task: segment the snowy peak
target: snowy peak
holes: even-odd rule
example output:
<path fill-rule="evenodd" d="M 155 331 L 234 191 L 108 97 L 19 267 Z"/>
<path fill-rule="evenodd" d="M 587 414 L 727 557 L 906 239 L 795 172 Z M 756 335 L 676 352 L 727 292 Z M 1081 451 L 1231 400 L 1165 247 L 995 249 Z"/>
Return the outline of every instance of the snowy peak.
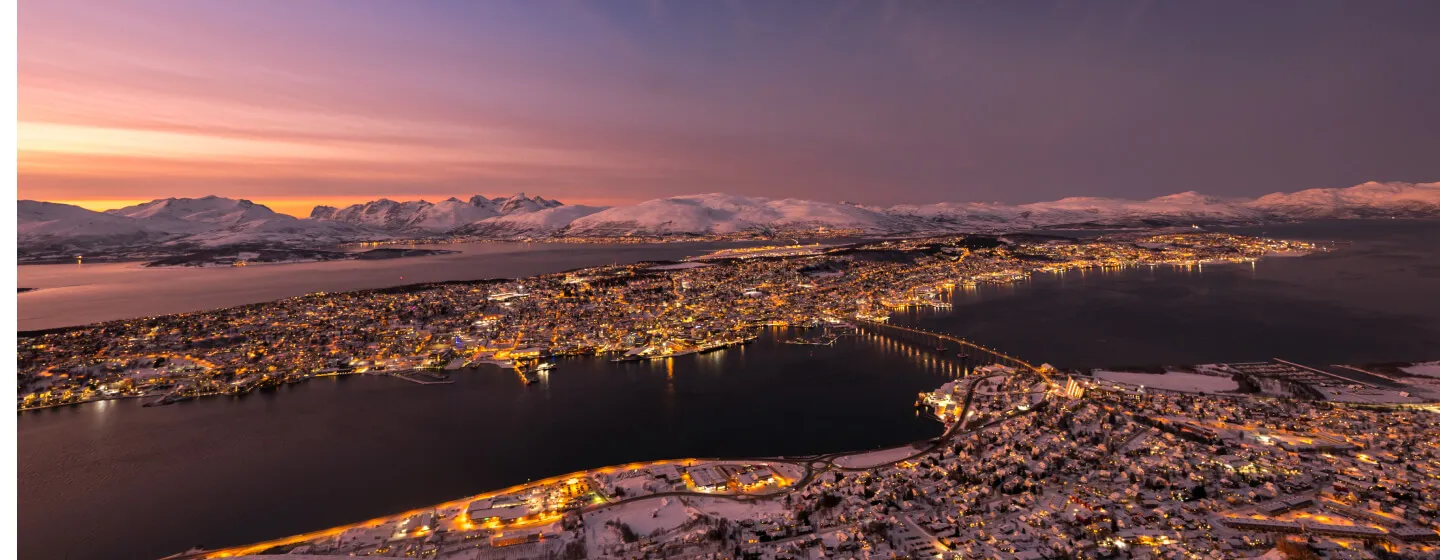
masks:
<path fill-rule="evenodd" d="M 1194 205 L 1219 204 L 1226 202 L 1221 198 L 1203 195 L 1195 191 L 1187 191 L 1185 192 L 1157 197 L 1149 200 L 1148 202 L 1159 204 Z"/>
<path fill-rule="evenodd" d="M 71 205 L 21 199 L 17 204 L 17 225 L 19 246 L 36 245 L 75 239 L 116 238 L 130 239 L 148 236 L 157 232 L 139 221 L 129 217 L 94 211 Z"/>
<path fill-rule="evenodd" d="M 632 206 L 616 207 L 579 218 L 561 233 L 568 235 L 587 236 L 622 235 L 720 234 L 782 230 L 856 229 L 866 231 L 892 231 L 897 220 L 874 210 L 854 206 L 795 199 L 774 199 L 712 193 L 652 200 Z"/>
<path fill-rule="evenodd" d="M 561 202 L 547 200 L 539 196 L 531 198 L 527 197 L 524 193 L 518 193 L 500 203 L 499 209 L 499 213 L 506 215 L 521 213 L 533 212 L 549 208 L 560 206 Z"/>
<path fill-rule="evenodd" d="M 425 200 L 404 202 L 397 202 L 384 198 L 362 204 L 357 204 L 338 209 L 327 207 L 318 207 L 312 210 L 311 218 L 321 220 L 340 222 L 358 226 L 369 227 L 388 230 L 400 230 L 422 210 L 433 205 Z"/>
<path fill-rule="evenodd" d="M 242 199 L 231 199 L 211 195 L 201 198 L 166 198 L 118 209 L 106 210 L 107 214 L 126 217 L 152 224 L 163 230 L 202 230 L 217 226 L 227 227 L 248 222 L 266 220 L 294 220 L 295 218 L 275 213 L 267 207 Z"/>
<path fill-rule="evenodd" d="M 728 234 L 789 235 L 812 233 L 911 234 L 978 231 L 1008 231 L 1050 227 L 1127 227 L 1213 223 L 1251 223 L 1266 220 L 1373 218 L 1440 218 L 1440 183 L 1371 182 L 1346 188 L 1324 188 L 1266 195 L 1256 199 L 1226 199 L 1190 191 L 1144 200 L 1080 197 L 1020 205 L 962 202 L 915 205 L 872 206 L 713 193 L 665 198 L 619 207 L 568 206 L 537 196 L 473 196 L 467 200 L 451 197 L 439 202 L 379 200 L 344 207 L 316 206 L 307 220 L 296 219 L 247 200 L 216 197 L 163 199 L 100 213 L 75 206 L 35 201 L 18 201 L 18 236 L 21 249 L 64 251 L 101 247 L 214 246 L 242 243 L 317 244 L 424 235 L 469 235 L 501 239 L 549 236 L 602 237 Z"/>
<path fill-rule="evenodd" d="M 1256 212 L 1216 197 L 1202 195 L 1192 191 L 1140 201 L 1121 199 L 1089 197 L 1071 197 L 1052 202 L 1027 204 L 1017 207 L 1028 213 L 1028 218 L 1047 225 L 1100 222 L 1119 224 L 1135 222 L 1177 220 L 1184 221 L 1225 221 L 1250 220 L 1262 218 Z"/>
<path fill-rule="evenodd" d="M 309 216 L 310 219 L 328 219 L 338 210 L 335 206 L 316 205 L 312 210 Z"/>
<path fill-rule="evenodd" d="M 1440 183 L 1369 182 L 1348 188 L 1318 188 L 1289 193 L 1273 193 L 1245 203 L 1248 207 L 1268 213 L 1296 218 L 1344 218 L 1399 217 L 1415 218 L 1436 217 L 1440 210 Z"/>
<path fill-rule="evenodd" d="M 264 206 L 245 200 L 209 196 L 201 198 L 168 198 L 99 213 L 75 206 L 34 201 L 18 201 L 19 225 L 18 246 L 22 254 L 51 256 L 70 251 L 81 252 L 143 249 L 150 252 L 159 249 L 179 250 L 196 246 L 214 247 L 250 243 L 271 243 L 281 245 L 332 245 L 345 242 L 387 237 L 374 231 L 345 224 L 312 220 L 303 220 L 277 213 Z"/>
<path fill-rule="evenodd" d="M 384 198 L 339 209 L 328 206 L 316 206 L 309 215 L 312 219 L 340 222 L 392 232 L 421 233 L 442 233 L 496 216 L 529 213 L 561 206 L 560 202 L 538 197 L 527 197 L 523 192 L 509 197 L 489 197 L 474 195 L 467 201 L 452 197 L 435 204 L 423 200 L 398 202 Z"/>
<path fill-rule="evenodd" d="M 568 226 L 577 219 L 609 209 L 604 207 L 577 205 L 571 206 L 566 205 L 547 208 L 538 211 L 500 215 L 478 221 L 454 230 L 453 233 L 461 235 L 474 235 L 488 238 L 505 239 L 548 236 Z"/>
<path fill-rule="evenodd" d="M 402 229 L 430 232 L 445 232 L 478 221 L 495 216 L 497 212 L 489 206 L 476 206 L 453 197 L 421 209 L 412 216 Z"/>

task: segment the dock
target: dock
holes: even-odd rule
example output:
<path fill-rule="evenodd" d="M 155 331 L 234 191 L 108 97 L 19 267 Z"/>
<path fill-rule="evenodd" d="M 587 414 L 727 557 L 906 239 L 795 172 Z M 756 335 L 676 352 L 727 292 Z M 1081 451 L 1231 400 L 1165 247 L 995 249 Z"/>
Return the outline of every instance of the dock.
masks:
<path fill-rule="evenodd" d="M 447 384 L 451 384 L 455 382 L 442 374 L 423 371 L 424 370 L 411 370 L 402 372 L 398 371 L 389 373 L 389 376 L 422 385 Z"/>

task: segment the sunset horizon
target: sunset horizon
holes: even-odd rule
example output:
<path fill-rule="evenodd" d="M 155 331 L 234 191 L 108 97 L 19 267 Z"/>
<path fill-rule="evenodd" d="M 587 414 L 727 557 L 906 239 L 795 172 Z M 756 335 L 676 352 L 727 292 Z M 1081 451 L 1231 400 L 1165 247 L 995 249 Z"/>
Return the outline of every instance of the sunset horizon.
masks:
<path fill-rule="evenodd" d="M 1423 560 L 1439 553 L 1440 466 L 1440 0 L 23 0 L 18 3 L 14 313 L 7 314 L 16 366 L 11 557 L 45 559 L 796 560 L 996 559 Z"/>
<path fill-rule="evenodd" d="M 150 0 L 116 3 L 60 0 L 19 5 L 18 198 L 107 206 L 116 201 L 215 195 L 264 201 L 412 200 L 447 193 L 533 192 L 560 199 L 620 203 L 706 192 L 880 204 L 961 201 L 1033 202 L 1081 195 L 1141 199 L 1190 190 L 1229 197 L 1352 185 L 1372 180 L 1434 181 L 1435 112 L 1425 93 L 1440 87 L 1421 53 L 1440 48 L 1415 12 L 1394 4 L 1311 5 L 1092 3 L 1073 5 L 1011 4 L 481 3 L 453 2 L 260 4 Z M 281 202 L 289 214 L 310 202 Z M 1329 39 L 1341 31 L 1350 38 L 1343 47 Z"/>

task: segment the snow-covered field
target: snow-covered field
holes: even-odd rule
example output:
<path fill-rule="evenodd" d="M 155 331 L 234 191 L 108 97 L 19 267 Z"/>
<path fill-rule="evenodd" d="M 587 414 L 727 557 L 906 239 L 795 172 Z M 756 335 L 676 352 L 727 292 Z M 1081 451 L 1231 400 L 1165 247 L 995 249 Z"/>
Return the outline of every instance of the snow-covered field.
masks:
<path fill-rule="evenodd" d="M 916 454 L 920 451 L 910 445 L 899 447 L 843 456 L 835 459 L 833 463 L 844 468 L 866 468 L 898 461 Z"/>
<path fill-rule="evenodd" d="M 1440 361 L 1418 363 L 1408 366 L 1400 368 L 1404 372 L 1414 375 L 1418 375 L 1428 377 L 1440 378 Z"/>
<path fill-rule="evenodd" d="M 699 512 L 687 506 L 675 496 L 641 500 L 607 508 L 585 516 L 586 540 L 589 558 L 604 558 L 608 550 L 623 543 L 622 532 L 610 522 L 626 524 L 636 535 L 643 536 L 672 531 L 694 518 Z"/>
<path fill-rule="evenodd" d="M 1313 388 L 1324 394 L 1327 400 L 1339 402 L 1373 404 L 1424 403 L 1426 399 L 1410 395 L 1402 395 L 1400 391 L 1376 389 L 1364 389 L 1358 390 L 1339 387 L 1325 387 L 1317 386 Z"/>
<path fill-rule="evenodd" d="M 1180 372 L 1169 372 L 1162 374 L 1153 374 L 1097 370 L 1092 373 L 1095 378 L 1113 382 L 1131 385 L 1143 385 L 1144 387 L 1182 392 L 1203 392 L 1210 393 L 1237 390 L 1239 385 L 1231 378 Z"/>
<path fill-rule="evenodd" d="M 685 532 L 707 530 L 705 526 L 685 526 L 689 522 L 703 516 L 728 519 L 733 522 L 783 517 L 786 513 L 783 503 L 778 500 L 740 501 L 716 497 L 693 496 L 681 497 L 670 496 L 640 500 L 586 514 L 584 518 L 588 558 L 606 558 L 609 550 L 623 542 L 620 530 L 610 522 L 625 523 L 638 537 L 673 532 L 683 528 Z"/>
<path fill-rule="evenodd" d="M 685 500 L 691 507 L 708 515 L 734 520 L 757 519 L 768 516 L 779 516 L 784 514 L 786 510 L 781 500 L 771 500 L 739 501 L 720 498 L 698 497 L 686 497 Z"/>

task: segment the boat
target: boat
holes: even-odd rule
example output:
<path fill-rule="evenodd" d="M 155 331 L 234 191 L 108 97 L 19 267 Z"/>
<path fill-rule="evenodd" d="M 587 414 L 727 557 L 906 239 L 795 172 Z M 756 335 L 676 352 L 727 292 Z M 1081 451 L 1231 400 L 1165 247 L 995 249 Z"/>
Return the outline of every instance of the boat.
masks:
<path fill-rule="evenodd" d="M 545 362 L 536 366 L 536 370 L 540 372 L 546 372 L 554 369 L 555 365 L 553 362 Z"/>

